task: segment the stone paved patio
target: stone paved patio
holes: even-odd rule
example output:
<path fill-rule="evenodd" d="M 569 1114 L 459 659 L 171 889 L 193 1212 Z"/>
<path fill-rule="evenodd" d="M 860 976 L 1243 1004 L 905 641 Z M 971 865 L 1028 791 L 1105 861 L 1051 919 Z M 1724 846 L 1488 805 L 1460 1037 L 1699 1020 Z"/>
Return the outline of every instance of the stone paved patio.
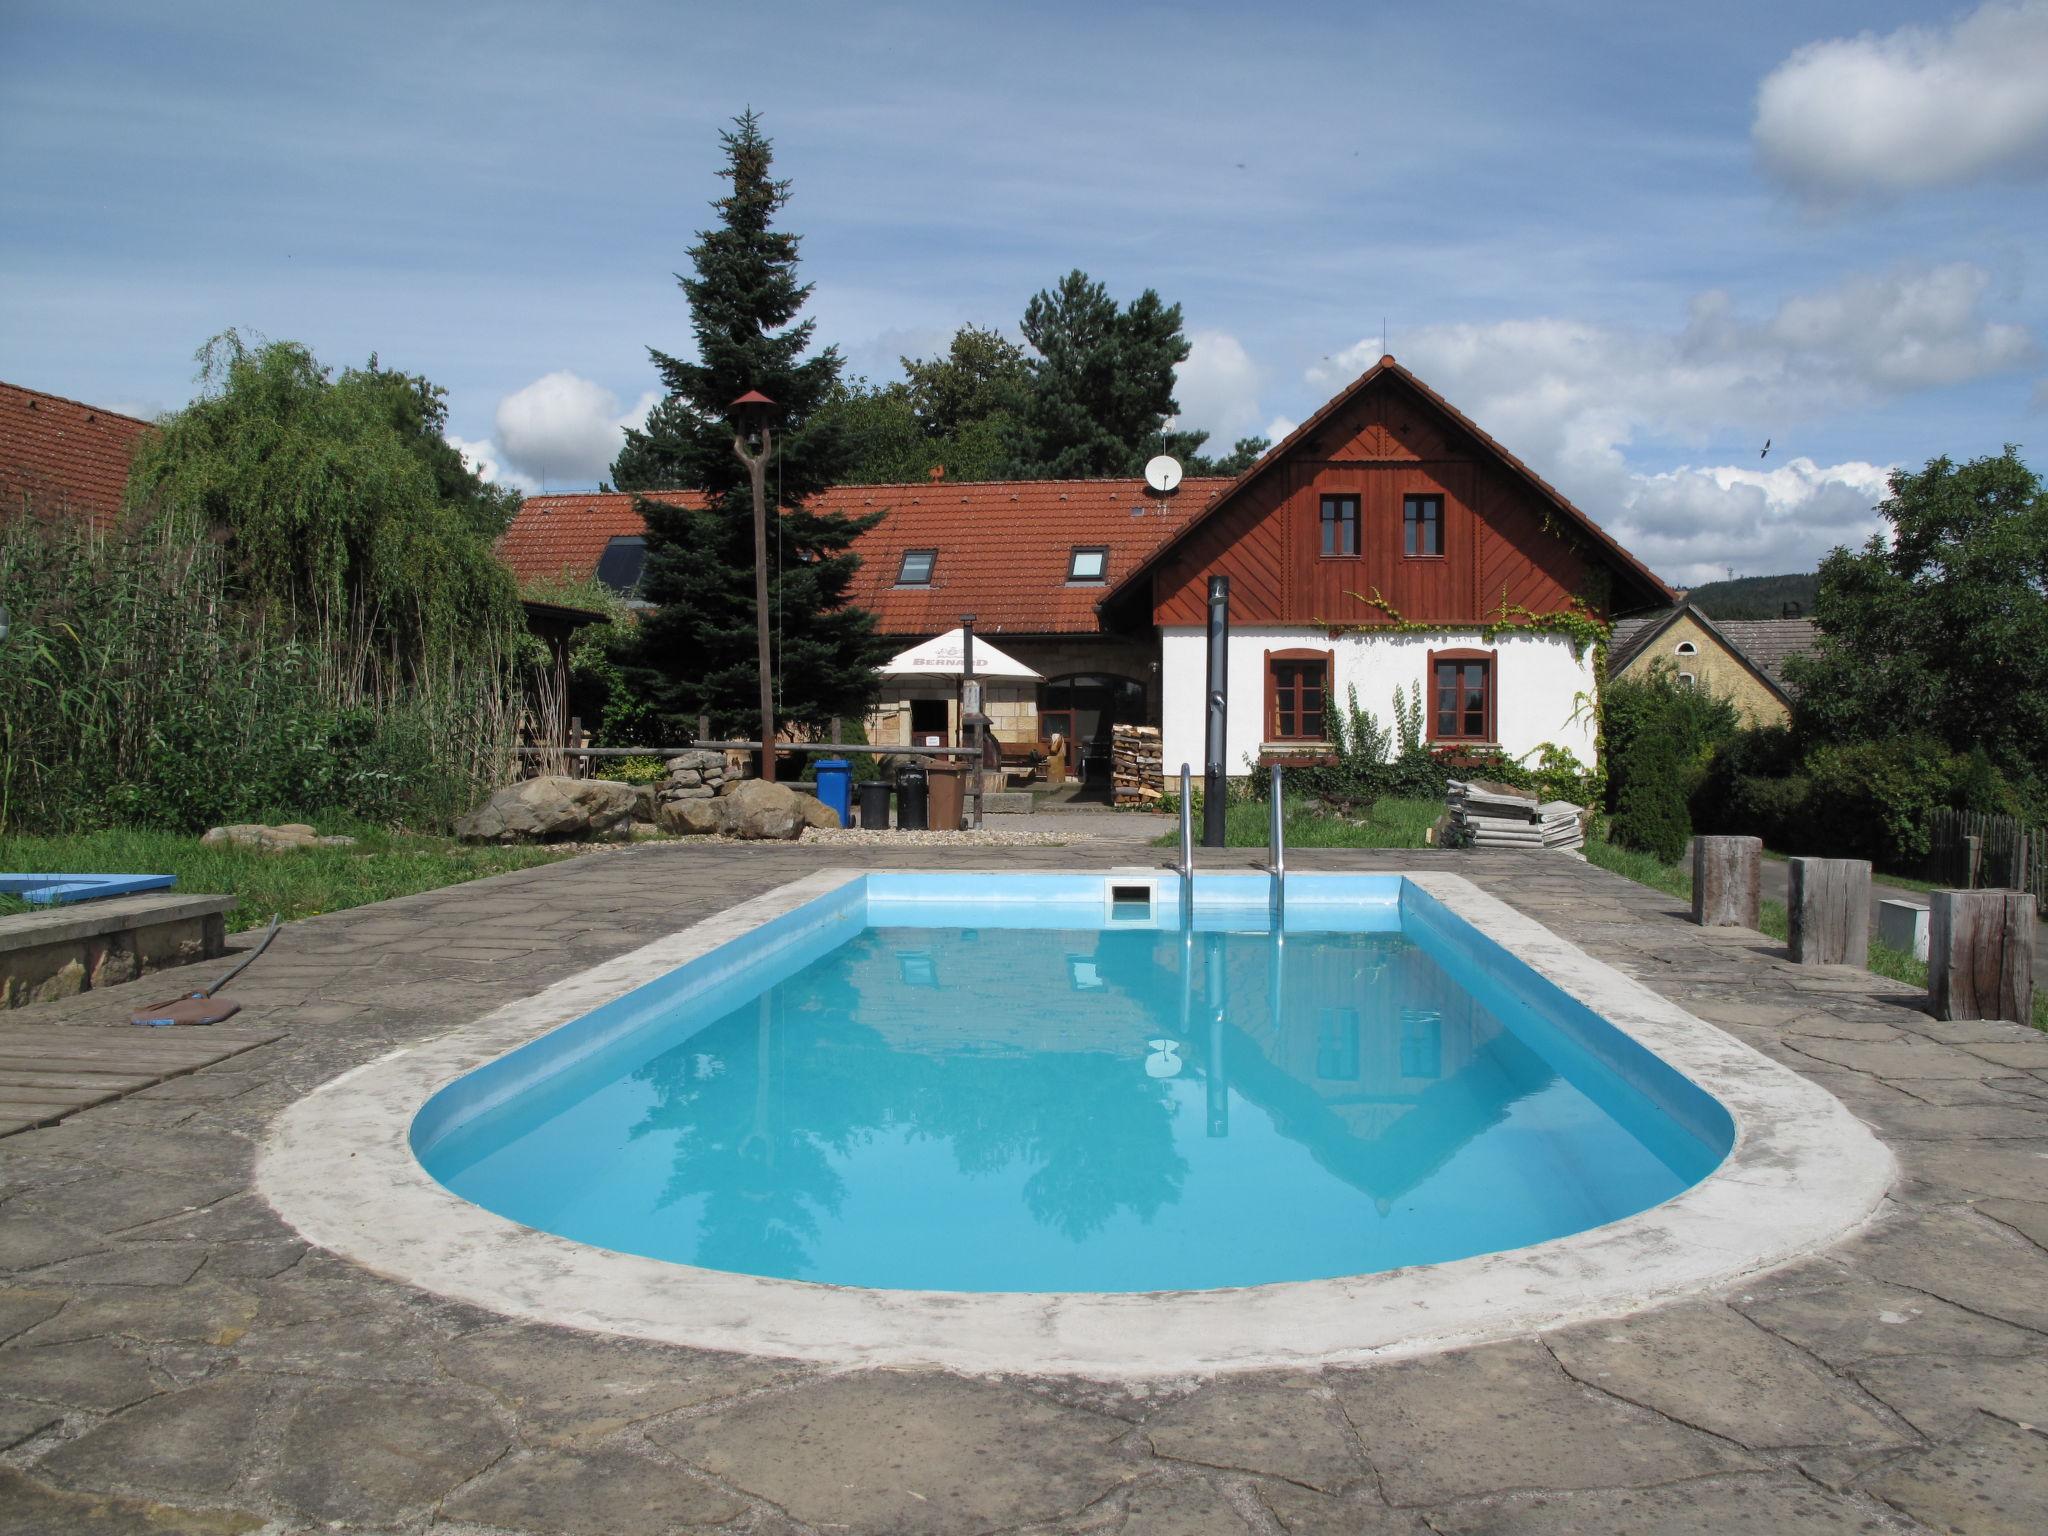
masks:
<path fill-rule="evenodd" d="M 847 851 L 693 845 L 613 852 L 293 925 L 237 986 L 247 1025 L 285 1030 L 277 1042 L 0 1144 L 0 1533 L 313 1531 L 898 1533 L 1123 1532 L 1141 1536 L 1413 1532 L 2048 1531 L 2048 1332 L 2048 1040 L 2018 1026 L 1937 1024 L 1905 989 L 1860 972 L 1795 969 L 1760 935 L 1692 929 L 1674 901 L 1560 856 L 1298 853 L 1300 868 L 1449 867 L 1833 1091 L 1895 1148 L 1902 1177 L 1882 1218 L 1836 1250 L 1727 1292 L 1608 1322 L 1387 1365 L 1144 1386 L 810 1368 L 508 1323 L 310 1251 L 248 1190 L 255 1147 L 275 1112 L 327 1078 L 823 865 L 848 862 Z M 1150 862 L 1156 854 L 1106 839 L 1009 853 L 1019 868 Z M 135 987 L 23 1010 L 35 1022 L 120 1028 Z M 871 858 L 877 868 L 942 863 L 926 852 Z"/>

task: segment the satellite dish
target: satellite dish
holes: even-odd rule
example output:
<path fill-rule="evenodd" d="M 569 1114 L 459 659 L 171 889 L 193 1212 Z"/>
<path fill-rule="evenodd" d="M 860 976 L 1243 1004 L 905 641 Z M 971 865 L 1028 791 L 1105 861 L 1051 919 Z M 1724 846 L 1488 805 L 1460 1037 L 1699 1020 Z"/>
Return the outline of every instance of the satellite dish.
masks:
<path fill-rule="evenodd" d="M 1149 487 L 1156 492 L 1164 493 L 1173 491 L 1181 481 L 1183 473 L 1181 465 L 1171 456 L 1160 455 L 1151 459 L 1145 467 L 1145 478 Z"/>

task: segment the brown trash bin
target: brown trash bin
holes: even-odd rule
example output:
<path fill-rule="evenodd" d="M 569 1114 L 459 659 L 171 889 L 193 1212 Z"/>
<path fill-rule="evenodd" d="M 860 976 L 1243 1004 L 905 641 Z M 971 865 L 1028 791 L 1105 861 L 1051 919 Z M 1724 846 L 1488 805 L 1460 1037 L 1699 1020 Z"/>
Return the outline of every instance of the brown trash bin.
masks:
<path fill-rule="evenodd" d="M 928 770 L 929 782 L 928 825 L 931 830 L 960 830 L 963 824 L 966 768 L 962 760 L 933 761 Z"/>

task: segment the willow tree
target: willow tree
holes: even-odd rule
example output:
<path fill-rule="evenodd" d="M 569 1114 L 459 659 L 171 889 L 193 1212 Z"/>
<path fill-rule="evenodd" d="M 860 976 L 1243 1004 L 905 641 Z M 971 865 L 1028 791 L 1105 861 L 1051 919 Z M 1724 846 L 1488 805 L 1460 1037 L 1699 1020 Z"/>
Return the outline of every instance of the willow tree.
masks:
<path fill-rule="evenodd" d="M 807 510 L 810 498 L 843 479 L 853 459 L 841 419 L 828 407 L 841 396 L 842 359 L 834 346 L 812 352 L 814 321 L 799 318 L 812 290 L 797 275 L 799 238 L 773 223 L 789 199 L 789 182 L 772 178 L 773 146 L 750 111 L 722 136 L 730 191 L 711 204 L 719 217 L 690 250 L 692 275 L 678 278 L 690 308 L 696 355 L 688 359 L 649 349 L 667 391 L 642 430 L 631 431 L 611 473 L 614 485 L 635 492 L 649 535 L 642 596 L 655 607 L 642 620 L 627 675 L 673 732 L 688 732 L 699 714 L 711 716 L 716 730 L 749 730 L 757 697 L 755 566 L 751 498 L 746 472 L 734 453 L 729 404 L 752 389 L 767 395 L 779 409 L 768 489 L 783 507 L 770 538 L 769 602 L 778 718 L 816 726 L 835 716 L 859 716 L 876 696 L 875 668 L 886 656 L 870 614 L 846 602 L 859 557 L 850 552 L 855 537 L 879 519 L 823 515 Z M 688 502 L 659 492 L 697 492 Z"/>
<path fill-rule="evenodd" d="M 301 343 L 251 344 L 230 330 L 200 350 L 202 392 L 189 406 L 167 418 L 139 451 L 128 482 L 130 503 L 145 514 L 196 524 L 211 533 L 225 549 L 237 596 L 269 619 L 317 645 L 348 691 L 478 654 L 506 655 L 518 631 L 517 591 L 488 542 L 517 504 L 464 469 L 440 436 L 445 417 L 439 389 L 424 379 L 369 365 L 333 376 Z"/>

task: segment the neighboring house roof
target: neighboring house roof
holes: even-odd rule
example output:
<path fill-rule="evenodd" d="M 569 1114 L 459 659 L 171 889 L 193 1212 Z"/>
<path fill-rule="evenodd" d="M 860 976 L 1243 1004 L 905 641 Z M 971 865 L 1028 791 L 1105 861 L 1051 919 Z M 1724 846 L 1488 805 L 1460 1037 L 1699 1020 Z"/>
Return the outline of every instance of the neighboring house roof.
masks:
<path fill-rule="evenodd" d="M 0 515 L 26 510 L 86 516 L 100 527 L 112 522 L 123 509 L 130 464 L 142 438 L 155 429 L 146 421 L 47 393 L 0 382 Z"/>
<path fill-rule="evenodd" d="M 1615 621 L 1610 639 L 1609 672 L 1618 675 L 1647 650 L 1652 643 L 1682 616 L 1688 615 L 1774 692 L 1789 703 L 1789 692 L 1782 666 L 1789 657 L 1813 651 L 1818 645 L 1818 627 L 1813 619 L 1745 620 L 1714 621 L 1705 611 L 1688 602 L 1666 608 L 1627 616 Z"/>
<path fill-rule="evenodd" d="M 1639 589 L 1641 598 L 1675 602 L 1679 595 L 1651 572 L 1606 531 L 1457 408 L 1387 354 L 1337 394 L 1227 486 L 1189 527 L 1216 515 L 1245 488 L 1273 468 L 1287 461 L 1297 445 L 1314 437 L 1323 425 L 1377 380 L 1389 377 L 1403 382 L 1459 426 L 1552 505 L 1615 564 L 1619 576 Z M 1119 599 L 1180 541 L 1178 536 L 1154 549 L 1143 565 L 1116 583 L 1110 599 Z"/>
<path fill-rule="evenodd" d="M 1158 546 L 1194 520 L 1230 482 L 1221 477 L 1187 479 L 1168 497 L 1150 492 L 1141 479 L 938 483 L 837 487 L 810 499 L 811 511 L 858 516 L 885 509 L 886 516 L 855 543 L 862 562 L 849 599 L 876 615 L 881 633 L 924 637 L 956 627 L 963 613 L 973 613 L 984 634 L 1096 633 L 1098 601 Z M 562 573 L 588 578 L 611 539 L 646 531 L 631 493 L 530 496 L 499 544 L 499 555 L 522 583 Z M 1070 582 L 1067 578 L 1074 548 L 1107 550 L 1104 581 Z M 935 550 L 930 582 L 911 586 L 897 584 L 904 552 Z M 696 493 L 659 493 L 654 499 L 696 505 Z"/>

